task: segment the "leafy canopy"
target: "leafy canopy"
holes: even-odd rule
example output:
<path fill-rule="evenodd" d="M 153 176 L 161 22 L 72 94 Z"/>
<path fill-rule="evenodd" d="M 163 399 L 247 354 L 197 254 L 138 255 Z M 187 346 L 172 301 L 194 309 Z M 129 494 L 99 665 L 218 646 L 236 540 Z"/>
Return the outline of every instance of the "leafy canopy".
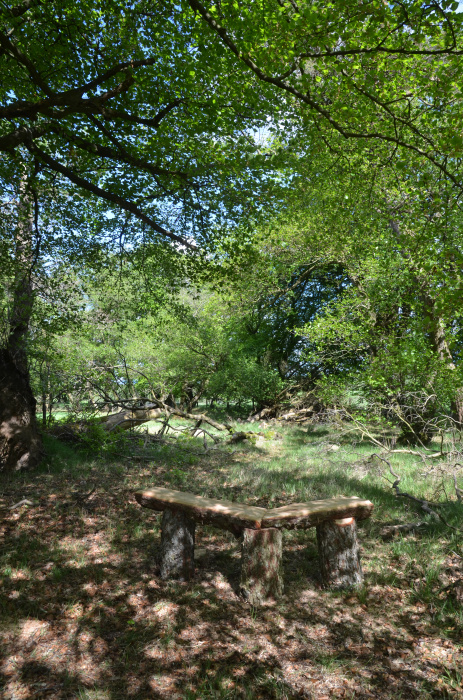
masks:
<path fill-rule="evenodd" d="M 0 9 L 0 68 L 2 75 L 0 94 L 0 174 L 7 182 L 16 163 L 30 157 L 50 179 L 65 181 L 72 192 L 82 191 L 103 201 L 114 217 L 122 208 L 131 222 L 135 218 L 160 240 L 170 242 L 184 250 L 206 246 L 211 230 L 224 220 L 230 223 L 246 213 L 258 216 L 256 191 L 272 188 L 272 176 L 262 177 L 262 170 L 268 169 L 265 148 L 260 148 L 251 134 L 266 121 L 266 89 L 255 91 L 244 70 L 236 66 L 224 50 L 215 48 L 208 40 L 196 37 L 193 14 L 166 0 L 158 2 L 115 0 L 109 2 L 58 0 L 46 3 L 27 0 L 21 5 L 5 2 Z"/>

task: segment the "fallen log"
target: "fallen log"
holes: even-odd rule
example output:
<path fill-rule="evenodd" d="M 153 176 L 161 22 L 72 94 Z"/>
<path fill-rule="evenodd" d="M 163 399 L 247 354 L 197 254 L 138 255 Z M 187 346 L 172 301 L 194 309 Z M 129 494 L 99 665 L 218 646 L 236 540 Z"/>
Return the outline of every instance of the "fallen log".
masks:
<path fill-rule="evenodd" d="M 130 409 L 125 409 L 119 412 L 98 418 L 102 424 L 103 428 L 111 432 L 115 430 L 127 430 L 152 420 L 156 420 L 163 415 L 167 417 L 175 416 L 194 421 L 198 424 L 205 422 L 220 431 L 234 432 L 232 426 L 226 423 L 220 423 L 214 420 L 205 414 L 191 413 L 160 403 L 148 405 L 142 408 Z"/>
<path fill-rule="evenodd" d="M 112 432 L 118 430 L 128 430 L 142 424 L 156 419 L 165 414 L 165 410 L 161 408 L 152 408 L 148 409 L 144 409 L 124 410 L 117 413 L 106 416 L 103 416 L 99 419 L 102 424 L 102 427 L 109 432 Z"/>
<path fill-rule="evenodd" d="M 418 522 L 416 523 L 408 523 L 393 525 L 384 526 L 380 531 L 380 535 L 383 540 L 386 541 L 393 539 L 396 535 L 413 533 L 424 529 L 430 525 L 425 522 Z"/>
<path fill-rule="evenodd" d="M 230 438 L 226 440 L 224 444 L 236 444 L 245 440 L 256 436 L 257 434 L 256 433 L 248 432 L 243 432 L 239 431 L 241 432 L 236 432 L 232 434 Z"/>

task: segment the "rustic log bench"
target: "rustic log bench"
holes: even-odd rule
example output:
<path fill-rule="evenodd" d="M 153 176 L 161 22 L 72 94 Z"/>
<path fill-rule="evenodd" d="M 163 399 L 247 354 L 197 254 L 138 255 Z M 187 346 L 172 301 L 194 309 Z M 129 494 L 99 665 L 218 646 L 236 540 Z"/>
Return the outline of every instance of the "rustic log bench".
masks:
<path fill-rule="evenodd" d="M 273 509 L 266 509 L 228 501 L 208 498 L 166 488 L 157 487 L 150 490 L 135 492 L 135 498 L 140 505 L 163 513 L 161 528 L 161 559 L 160 574 L 163 579 L 176 578 L 188 581 L 194 573 L 195 522 L 207 524 L 230 531 L 242 540 L 242 551 L 240 587 L 244 596 L 254 605 L 261 603 L 266 597 L 277 597 L 283 590 L 281 566 L 282 552 L 282 529 L 306 529 L 316 526 L 322 583 L 328 588 L 346 588 L 360 585 L 363 580 L 355 521 L 369 518 L 374 506 L 370 501 L 354 497 L 340 497 L 285 506 Z"/>

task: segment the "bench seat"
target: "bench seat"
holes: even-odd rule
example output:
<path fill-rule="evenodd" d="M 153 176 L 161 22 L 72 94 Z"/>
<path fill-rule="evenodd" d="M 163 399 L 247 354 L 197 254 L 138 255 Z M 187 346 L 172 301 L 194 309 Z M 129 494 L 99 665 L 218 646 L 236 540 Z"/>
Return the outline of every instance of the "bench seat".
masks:
<path fill-rule="evenodd" d="M 158 511 L 172 510 L 184 513 L 197 522 L 204 524 L 210 524 L 220 528 L 229 530 L 239 537 L 244 529 L 260 529 L 262 521 L 267 512 L 264 508 L 256 507 L 225 500 L 208 498 L 189 493 L 161 487 L 156 487 L 150 490 L 136 492 L 135 497 L 138 503 L 143 506 Z"/>
<path fill-rule="evenodd" d="M 326 521 L 338 520 L 353 517 L 357 520 L 362 520 L 370 517 L 374 505 L 369 501 L 354 497 L 339 497 L 289 505 L 273 509 L 266 510 L 265 514 L 261 522 L 261 528 L 272 527 L 290 529 L 307 529 Z"/>
<path fill-rule="evenodd" d="M 289 505 L 273 509 L 269 509 L 218 499 L 207 498 L 190 493 L 162 487 L 156 487 L 150 490 L 136 492 L 135 497 L 138 503 L 144 507 L 159 511 L 172 510 L 183 512 L 197 522 L 214 525 L 231 531 L 239 536 L 244 529 L 258 529 L 274 527 L 288 529 L 305 529 L 313 527 L 327 520 L 336 520 L 354 517 L 357 521 L 369 518 L 374 507 L 370 501 L 354 497 L 339 497 Z"/>
<path fill-rule="evenodd" d="M 141 506 L 163 512 L 161 531 L 161 577 L 187 580 L 194 575 L 194 547 L 196 522 L 212 525 L 230 531 L 242 540 L 241 591 L 254 606 L 259 604 L 269 597 L 278 597 L 283 589 L 281 569 L 282 553 L 282 530 L 316 527 L 322 583 L 327 587 L 342 588 L 361 585 L 363 580 L 355 521 L 369 518 L 374 507 L 370 501 L 354 497 L 339 497 L 289 505 L 273 509 L 267 509 L 219 499 L 213 499 L 162 487 L 156 487 L 149 490 L 135 492 L 135 498 Z"/>

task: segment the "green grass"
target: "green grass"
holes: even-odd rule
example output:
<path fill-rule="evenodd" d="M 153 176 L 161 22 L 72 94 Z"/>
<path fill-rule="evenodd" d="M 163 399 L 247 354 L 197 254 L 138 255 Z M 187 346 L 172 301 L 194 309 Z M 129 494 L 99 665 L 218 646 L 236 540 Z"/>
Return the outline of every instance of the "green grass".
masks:
<path fill-rule="evenodd" d="M 46 459 L 36 472 L 2 477 L 0 503 L 7 527 L 0 553 L 0 574 L 5 593 L 0 600 L 0 643 L 17 662 L 16 683 L 23 683 L 32 698 L 37 691 L 34 681 L 47 682 L 49 674 L 62 696 L 92 700 L 155 697 L 281 699 L 299 697 L 299 688 L 314 683 L 314 698 L 326 696 L 343 681 L 346 698 L 358 696 L 358 683 L 378 697 L 458 697 L 462 680 L 459 643 L 463 636 L 463 607 L 452 590 L 442 593 L 449 580 L 448 559 L 459 570 L 458 558 L 463 556 L 463 536 L 428 517 L 409 501 L 395 497 L 386 466 L 370 456 L 378 449 L 327 425 L 292 426 L 240 424 L 236 428 L 263 433 L 256 441 L 204 452 L 202 439 L 184 439 L 177 445 L 143 445 L 142 435 L 135 451 L 145 457 L 137 462 L 129 452 L 111 457 L 86 453 L 45 436 Z M 153 512 L 139 508 L 132 498 L 133 490 L 160 485 L 267 507 L 345 494 L 371 499 L 375 507 L 372 518 L 359 524 L 366 584 L 355 593 L 334 593 L 320 590 L 317 577 L 317 548 L 314 530 L 285 532 L 284 557 L 286 595 L 272 608 L 250 609 L 233 594 L 239 566 L 239 545 L 232 535 L 212 528 L 198 528 L 198 546 L 207 550 L 204 559 L 199 560 L 197 577 L 189 584 L 159 582 L 155 566 L 159 548 L 160 520 Z M 448 494 L 453 494 L 452 476 L 424 469 L 422 461 L 411 454 L 391 455 L 392 468 L 402 476 L 401 488 L 421 498 L 445 500 L 442 479 Z M 426 665 L 423 677 L 406 670 L 411 685 L 404 689 L 395 683 L 388 658 L 399 658 L 405 644 L 414 666 Z M 23 651 L 28 620 L 32 626 L 34 645 L 42 634 L 56 636 L 58 649 L 37 663 L 40 646 Z M 430 523 L 419 532 L 383 542 L 380 533 L 385 524 L 419 521 Z M 438 656 L 428 668 L 424 651 L 414 653 L 411 638 L 429 640 L 443 652 L 451 648 L 452 656 Z M 288 665 L 302 663 L 310 680 L 294 682 L 281 670 L 280 658 L 285 656 Z M 463 506 L 455 501 L 441 508 L 451 526 L 461 528 Z M 87 677 L 69 661 L 83 654 L 95 670 Z M 95 496 L 82 505 L 74 499 L 73 492 L 87 493 L 95 485 Z M 8 507 L 25 497 L 34 503 L 11 512 Z M 59 657 L 59 645 L 67 646 L 67 657 Z M 300 645 L 294 657 L 289 656 L 293 645 Z M 363 680 L 358 680 L 365 669 L 371 674 Z M 167 677 L 173 686 L 162 686 Z"/>
<path fill-rule="evenodd" d="M 163 481 L 173 487 L 206 495 L 260 503 L 272 506 L 291 501 L 301 501 L 345 495 L 354 495 L 371 500 L 375 505 L 374 518 L 362 526 L 377 531 L 379 524 L 421 521 L 430 523 L 420 536 L 396 540 L 390 544 L 391 555 L 406 558 L 429 556 L 436 562 L 440 553 L 442 559 L 453 547 L 461 554 L 462 537 L 432 519 L 408 500 L 396 498 L 391 486 L 392 479 L 385 464 L 370 456 L 378 449 L 365 441 L 355 444 L 346 441 L 341 434 L 324 426 L 297 427 L 278 425 L 263 430 L 264 437 L 256 445 L 248 444 L 202 455 L 203 441 L 199 438 L 185 438 L 177 445 L 149 445 L 144 453 L 140 444 L 136 451 L 146 455 L 144 475 L 137 486 L 147 486 L 153 482 L 149 474 L 149 457 L 161 469 Z M 93 458 L 84 455 L 77 449 L 45 436 L 46 459 L 39 471 L 55 475 L 66 474 L 70 482 L 86 479 L 91 480 L 96 471 L 111 478 L 117 476 L 128 487 L 134 486 L 133 473 L 123 455 L 109 462 L 95 454 Z M 394 470 L 401 475 L 400 489 L 418 497 L 433 500 L 443 483 L 447 494 L 453 494 L 452 474 L 425 477 L 422 460 L 412 455 L 398 454 L 388 456 Z M 460 527 L 462 506 L 454 501 L 441 510 L 450 525 Z M 239 425 L 240 430 L 260 431 L 259 426 L 252 423 Z M 149 423 L 139 431 L 158 429 L 158 424 Z M 215 466 L 207 471 L 207 480 L 201 467 L 212 462 Z M 329 451 L 332 444 L 339 445 L 338 452 Z M 173 425 L 183 425 L 179 419 Z"/>

